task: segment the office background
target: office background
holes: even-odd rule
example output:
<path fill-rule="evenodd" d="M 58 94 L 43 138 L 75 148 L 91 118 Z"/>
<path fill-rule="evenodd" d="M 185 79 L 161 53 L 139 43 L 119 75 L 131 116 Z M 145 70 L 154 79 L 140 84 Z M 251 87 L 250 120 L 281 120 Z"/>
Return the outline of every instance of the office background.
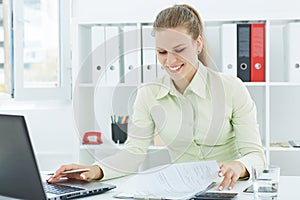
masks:
<path fill-rule="evenodd" d="M 214 0 L 210 1 L 193 0 L 187 1 L 158 1 L 160 0 L 148 1 L 130 0 L 124 1 L 112 0 L 108 1 L 88 0 L 73 0 L 71 3 L 71 20 L 92 21 L 99 23 L 125 23 L 153 22 L 155 16 L 162 8 L 167 7 L 176 3 L 185 3 L 190 4 L 196 8 L 204 20 L 219 20 L 225 18 L 229 19 L 244 20 L 244 19 L 253 20 L 269 18 L 280 19 L 292 18 L 296 19 L 300 19 L 299 2 L 295 0 L 289 0 L 276 2 L 268 0 L 264 1 L 255 0 L 251 1 L 239 1 L 235 0 L 221 1 Z M 7 100 L 3 99 L 0 105 L 0 113 L 6 113 L 21 114 L 26 116 L 27 121 L 34 146 L 41 169 L 46 170 L 52 170 L 57 168 L 60 164 L 72 162 L 76 162 L 78 145 L 78 135 L 73 116 L 73 107 L 71 101 L 42 101 L 38 100 L 24 101 Z M 296 151 L 287 152 L 280 152 L 274 157 L 285 166 L 284 172 L 298 175 L 297 170 L 300 164 L 300 151 Z M 282 119 L 295 122 L 300 116 L 295 110 L 300 112 L 300 106 L 291 108 L 288 101 L 284 101 L 282 108 L 286 107 L 292 113 L 285 113 L 286 117 Z M 299 123 L 290 127 L 298 131 L 298 133 L 288 133 L 294 131 L 287 127 L 282 127 L 279 120 L 276 128 L 285 131 L 283 134 L 289 134 L 296 139 L 300 139 L 300 130 Z M 300 99 L 300 93 L 297 93 L 296 99 Z M 70 37 L 75 33 L 70 32 Z"/>

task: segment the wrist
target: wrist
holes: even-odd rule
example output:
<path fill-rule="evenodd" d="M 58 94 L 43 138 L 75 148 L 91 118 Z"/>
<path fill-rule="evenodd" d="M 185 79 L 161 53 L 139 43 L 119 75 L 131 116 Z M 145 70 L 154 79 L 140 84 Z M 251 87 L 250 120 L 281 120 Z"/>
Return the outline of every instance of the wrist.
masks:
<path fill-rule="evenodd" d="M 239 163 L 242 170 L 240 177 L 241 178 L 249 177 L 249 175 L 248 171 L 244 165 L 240 162 Z"/>
<path fill-rule="evenodd" d="M 103 172 L 100 166 L 96 165 L 93 165 L 93 167 L 95 170 L 95 176 L 94 180 L 101 180 L 104 176 Z"/>

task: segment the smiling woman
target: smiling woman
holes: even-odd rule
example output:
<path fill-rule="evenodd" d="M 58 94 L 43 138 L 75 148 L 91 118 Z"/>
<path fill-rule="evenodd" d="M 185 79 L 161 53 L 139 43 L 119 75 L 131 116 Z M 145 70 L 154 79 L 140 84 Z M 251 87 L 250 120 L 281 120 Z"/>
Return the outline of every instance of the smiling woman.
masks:
<path fill-rule="evenodd" d="M 168 73 L 163 77 L 155 81 L 142 84 L 138 89 L 133 108 L 133 113 L 128 124 L 128 136 L 123 149 L 116 154 L 100 160 L 95 165 L 89 166 L 90 171 L 74 178 L 89 180 L 94 179 L 107 179 L 119 177 L 136 172 L 148 153 L 148 148 L 155 136 L 159 135 L 168 151 L 172 163 L 208 160 L 218 160 L 220 168 L 218 174 L 223 180 L 219 187 L 220 191 L 224 188 L 232 189 L 239 178 L 249 178 L 251 171 L 251 165 L 258 163 L 263 165 L 265 161 L 264 150 L 261 143 L 256 117 L 256 106 L 246 88 L 239 78 L 219 73 L 208 66 L 205 57 L 205 43 L 202 24 L 196 10 L 187 5 L 175 5 L 161 11 L 157 16 L 153 26 L 158 60 Z M 61 177 L 66 168 L 75 169 L 84 167 L 70 164 L 61 167 L 49 181 L 54 182 Z"/>

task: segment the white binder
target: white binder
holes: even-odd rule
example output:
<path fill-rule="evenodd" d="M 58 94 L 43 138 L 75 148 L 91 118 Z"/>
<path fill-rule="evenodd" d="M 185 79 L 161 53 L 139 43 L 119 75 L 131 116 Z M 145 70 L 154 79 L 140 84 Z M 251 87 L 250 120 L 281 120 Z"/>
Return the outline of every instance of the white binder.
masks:
<path fill-rule="evenodd" d="M 221 49 L 222 59 L 221 57 L 222 63 L 222 72 L 229 74 L 233 76 L 237 76 L 237 25 L 235 24 L 223 24 L 221 30 Z"/>
<path fill-rule="evenodd" d="M 92 73 L 93 83 L 98 85 L 101 84 L 101 85 L 106 83 L 105 63 L 105 37 L 104 26 L 93 26 L 91 30 L 91 36 L 92 50 L 91 54 L 92 64 Z"/>
<path fill-rule="evenodd" d="M 128 84 L 137 84 L 141 83 L 141 65 L 138 63 L 141 63 L 140 59 L 141 55 L 140 40 L 139 29 L 138 31 L 137 26 L 125 26 L 123 29 L 123 33 L 124 49 L 123 53 L 124 61 L 124 74 L 122 75 L 125 83 Z"/>
<path fill-rule="evenodd" d="M 161 78 L 166 75 L 167 75 L 167 73 L 163 66 L 160 64 L 158 60 L 157 61 L 157 78 Z"/>
<path fill-rule="evenodd" d="M 300 53 L 299 49 L 300 45 L 300 22 L 292 22 L 288 24 L 287 24 L 284 31 L 285 31 L 285 39 L 284 46 L 285 60 L 286 66 L 284 67 L 285 71 L 285 77 L 286 81 L 291 82 L 300 82 Z"/>
<path fill-rule="evenodd" d="M 120 57 L 119 38 L 120 36 L 119 31 L 119 27 L 117 26 L 106 26 L 105 29 L 105 35 L 106 43 L 105 41 L 106 47 L 106 67 L 107 85 L 111 86 L 115 86 L 119 84 L 120 76 Z"/>
<path fill-rule="evenodd" d="M 142 51 L 143 57 L 142 55 L 143 63 L 143 82 L 149 82 L 155 80 L 157 76 L 156 75 L 156 55 L 155 40 L 153 36 L 151 35 L 152 31 L 152 26 L 150 25 L 148 26 L 142 26 Z"/>

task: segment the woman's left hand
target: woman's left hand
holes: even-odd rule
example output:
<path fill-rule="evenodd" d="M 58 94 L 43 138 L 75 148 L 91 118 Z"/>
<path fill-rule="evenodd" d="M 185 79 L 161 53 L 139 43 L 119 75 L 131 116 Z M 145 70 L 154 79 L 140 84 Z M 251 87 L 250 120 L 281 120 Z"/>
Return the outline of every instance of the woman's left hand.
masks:
<path fill-rule="evenodd" d="M 219 186 L 219 190 L 222 190 L 227 184 L 228 186 L 228 190 L 231 190 L 234 186 L 239 178 L 242 178 L 248 176 L 249 174 L 245 167 L 241 162 L 237 161 L 231 161 L 229 162 L 225 162 L 219 163 L 220 169 L 219 173 L 219 177 L 224 177 L 223 180 Z"/>

